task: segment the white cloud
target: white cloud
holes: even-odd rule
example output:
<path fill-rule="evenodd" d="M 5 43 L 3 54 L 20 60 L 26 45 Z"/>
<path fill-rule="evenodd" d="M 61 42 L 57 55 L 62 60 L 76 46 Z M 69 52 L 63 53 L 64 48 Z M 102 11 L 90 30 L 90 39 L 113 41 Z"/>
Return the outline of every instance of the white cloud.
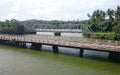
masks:
<path fill-rule="evenodd" d="M 16 7 L 11 7 L 9 8 L 13 11 L 17 11 L 15 12 L 19 11 L 19 8 L 15 6 Z"/>
<path fill-rule="evenodd" d="M 7 15 L 6 19 L 15 18 L 19 16 L 15 13 L 11 13 Z"/>
<path fill-rule="evenodd" d="M 15 18 L 21 20 L 30 19 L 28 18 L 33 19 L 41 19 L 52 20 L 56 19 L 61 20 L 72 20 L 81 19 L 79 20 L 87 19 L 87 13 L 91 13 L 95 10 L 97 9 L 101 9 L 106 10 L 108 8 L 115 8 L 118 4 L 119 6 L 120 2 L 119 0 L 113 1 L 115 0 L 0 0 L 0 9 L 1 9 L 5 8 L 0 15 L 1 16 L 0 20 L 3 20 L 8 18 L 9 19 Z"/>

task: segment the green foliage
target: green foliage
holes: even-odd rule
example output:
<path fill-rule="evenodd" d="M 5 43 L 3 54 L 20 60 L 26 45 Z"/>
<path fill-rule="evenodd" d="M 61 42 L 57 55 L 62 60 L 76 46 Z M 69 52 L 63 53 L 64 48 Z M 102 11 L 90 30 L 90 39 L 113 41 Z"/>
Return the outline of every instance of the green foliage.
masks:
<path fill-rule="evenodd" d="M 104 32 L 102 33 L 109 32 L 113 32 L 116 34 L 95 34 L 93 35 L 97 35 L 102 38 L 107 39 L 116 39 L 116 40 L 120 39 L 120 6 L 117 6 L 117 9 L 109 9 L 106 11 L 99 10 L 99 9 L 93 12 L 92 15 L 88 14 L 87 14 L 90 19 L 89 18 L 88 22 L 90 26 L 94 32 Z"/>
<path fill-rule="evenodd" d="M 100 37 L 98 38 L 104 39 L 115 40 L 116 38 L 115 33 L 113 32 L 96 32 L 98 33 L 94 33 L 94 35 Z"/>
<path fill-rule="evenodd" d="M 0 33 L 11 34 L 24 34 L 24 27 L 22 23 L 21 22 L 14 19 L 10 20 L 9 22 L 9 20 L 3 21 L 5 22 L 0 22 Z"/>
<path fill-rule="evenodd" d="M 118 25 L 113 28 L 114 33 L 115 31 L 116 39 L 119 40 L 120 40 L 120 22 Z"/>
<path fill-rule="evenodd" d="M 113 31 L 113 29 L 117 24 L 118 26 L 118 24 L 120 21 L 120 6 L 118 6 L 117 9 L 113 10 L 114 9 L 108 9 L 106 12 L 98 9 L 99 10 L 94 11 L 92 15 L 88 14 L 89 19 L 90 18 L 88 22 L 91 27 L 93 30 L 93 31 L 98 32 L 108 32 Z"/>
<path fill-rule="evenodd" d="M 90 34 L 84 33 L 83 36 L 86 37 L 90 37 Z"/>

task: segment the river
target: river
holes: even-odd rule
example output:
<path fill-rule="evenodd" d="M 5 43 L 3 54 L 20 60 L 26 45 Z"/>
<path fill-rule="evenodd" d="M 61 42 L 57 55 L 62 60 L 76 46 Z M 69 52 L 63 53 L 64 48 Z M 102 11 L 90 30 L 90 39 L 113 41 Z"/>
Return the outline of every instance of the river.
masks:
<path fill-rule="evenodd" d="M 60 54 L 54 54 L 50 52 L 44 52 L 46 51 L 50 51 L 52 50 L 51 46 L 46 46 L 45 44 L 42 48 L 42 51 L 37 51 L 29 49 L 24 48 L 20 48 L 7 46 L 0 45 L 0 75 L 120 75 L 120 64 L 118 63 L 113 62 L 105 60 L 103 59 L 106 59 L 108 53 L 102 52 L 88 51 L 86 50 L 84 54 L 85 57 L 83 58 L 77 57 L 77 54 L 79 50 L 70 48 L 66 48 L 60 47 Z M 83 37 L 77 37 L 78 35 L 75 37 L 81 39 Z M 70 55 L 65 55 L 68 54 Z M 69 37 L 71 37 L 70 35 Z M 66 38 L 68 38 L 67 36 Z M 72 38 L 73 40 L 73 37 Z M 73 56 L 74 55 L 76 56 Z"/>

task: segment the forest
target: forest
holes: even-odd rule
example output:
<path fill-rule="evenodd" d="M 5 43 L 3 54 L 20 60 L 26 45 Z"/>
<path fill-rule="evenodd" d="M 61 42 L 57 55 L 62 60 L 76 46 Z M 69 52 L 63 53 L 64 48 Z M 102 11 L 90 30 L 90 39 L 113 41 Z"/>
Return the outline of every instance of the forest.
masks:
<path fill-rule="evenodd" d="M 100 36 L 102 38 L 108 39 L 112 39 L 119 40 L 120 38 L 120 6 L 116 6 L 118 7 L 115 9 L 110 9 L 110 8 L 106 10 L 108 11 L 99 10 L 99 9 L 94 11 L 91 15 L 89 13 L 87 14 L 89 18 L 88 23 L 92 29 L 95 33 L 95 35 Z"/>
<path fill-rule="evenodd" d="M 13 19 L 11 20 L 7 20 L 4 22 L 5 21 L 0 21 L 0 33 L 7 34 L 24 34 L 24 29 L 25 31 L 23 23 L 20 22 L 20 21 Z"/>

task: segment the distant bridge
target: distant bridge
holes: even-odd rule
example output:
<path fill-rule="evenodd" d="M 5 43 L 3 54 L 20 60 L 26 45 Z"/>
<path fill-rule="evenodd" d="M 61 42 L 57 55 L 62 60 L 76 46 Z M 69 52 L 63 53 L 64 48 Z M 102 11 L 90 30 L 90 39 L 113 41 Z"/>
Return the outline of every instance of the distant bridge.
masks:
<path fill-rule="evenodd" d="M 82 30 L 80 29 L 35 29 L 36 32 L 54 32 L 67 33 L 82 33 Z"/>
<path fill-rule="evenodd" d="M 60 36 L 62 32 L 63 33 L 79 33 L 88 34 L 92 34 L 93 31 L 92 30 L 88 24 L 78 24 L 82 27 L 79 29 L 35 29 L 36 32 L 52 32 L 56 35 Z"/>

